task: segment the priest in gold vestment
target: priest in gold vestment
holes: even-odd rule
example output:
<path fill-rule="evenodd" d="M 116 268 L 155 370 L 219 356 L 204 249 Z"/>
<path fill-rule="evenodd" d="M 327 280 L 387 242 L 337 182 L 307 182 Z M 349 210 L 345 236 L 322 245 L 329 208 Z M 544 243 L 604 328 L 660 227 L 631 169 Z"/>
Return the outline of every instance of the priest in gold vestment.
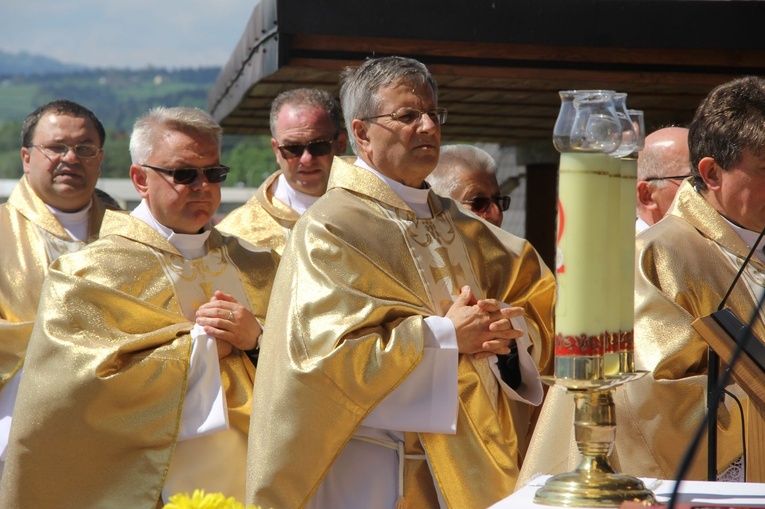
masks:
<path fill-rule="evenodd" d="M 281 254 L 291 231 L 298 217 L 326 191 L 333 156 L 344 154 L 346 146 L 346 135 L 341 130 L 340 120 L 341 116 L 339 103 L 331 94 L 323 90 L 302 88 L 282 92 L 273 101 L 270 115 L 271 145 L 280 170 L 269 176 L 247 203 L 229 213 L 217 226 L 220 231 L 238 236 L 259 247 L 271 248 Z"/>
<path fill-rule="evenodd" d="M 697 426 L 705 419 L 707 375 L 707 344 L 691 325 L 693 321 L 716 311 L 765 224 L 765 142 L 761 133 L 765 120 L 765 79 L 745 78 L 719 86 L 700 104 L 689 132 L 692 177 L 683 182 L 666 217 L 637 237 L 635 351 L 636 369 L 649 371 L 645 378 L 626 384 L 615 392 L 617 427 L 612 463 L 620 471 L 634 476 L 673 479 Z M 738 407 L 730 396 L 721 403 L 717 420 L 717 469 L 719 480 L 765 482 L 765 453 L 763 413 L 736 383 L 728 388 L 744 402 L 747 460 L 743 462 L 742 421 Z M 521 476 L 522 484 L 538 473 L 559 473 L 572 470 L 578 461 L 573 438 L 573 403 L 562 391 L 549 391 Z M 745 324 L 757 312 L 753 332 L 761 341 L 765 338 L 764 313 L 754 307 L 765 288 L 765 256 L 760 245 L 725 303 Z M 706 480 L 707 446 L 704 438 L 686 479 Z"/>
<path fill-rule="evenodd" d="M 278 257 L 273 251 L 257 250 L 211 228 L 210 220 L 220 201 L 220 184 L 229 169 L 220 165 L 220 127 L 208 114 L 193 108 L 156 108 L 137 121 L 131 136 L 131 178 L 143 201 L 130 215 L 107 212 L 98 241 L 77 253 L 61 256 L 51 267 L 42 292 L 39 312 L 28 351 L 28 361 L 20 387 L 0 496 L 1 507 L 28 508 L 124 507 L 154 509 L 174 493 L 205 489 L 243 500 L 247 442 L 254 367 L 246 352 L 255 347 L 265 312 Z"/>
<path fill-rule="evenodd" d="M 367 508 L 486 507 L 511 493 L 519 468 L 519 437 L 523 437 L 530 406 L 541 402 L 542 393 L 536 366 L 550 360 L 554 278 L 530 244 L 460 209 L 453 200 L 434 195 L 422 181 L 437 163 L 443 110 L 437 108 L 436 84 L 422 63 L 396 56 L 369 60 L 359 68 L 348 70 L 340 94 L 357 159 L 334 158 L 328 192 L 297 221 L 277 274 L 262 344 L 253 406 L 248 461 L 248 502 L 267 507 L 363 507 Z M 517 367 L 498 366 L 496 354 L 506 354 L 514 340 L 519 346 Z"/>
<path fill-rule="evenodd" d="M 28 342 L 32 331 L 43 281 L 49 265 L 62 254 L 75 251 L 96 239 L 107 207 L 94 193 L 104 153 L 102 147 L 105 140 L 104 128 L 96 116 L 87 108 L 68 100 L 56 100 L 39 107 L 26 118 L 23 124 L 21 156 L 24 173 L 5 204 L 0 204 L 0 231 L 4 244 L 0 251 L 0 470 L 1 474 L 16 395 Z"/>

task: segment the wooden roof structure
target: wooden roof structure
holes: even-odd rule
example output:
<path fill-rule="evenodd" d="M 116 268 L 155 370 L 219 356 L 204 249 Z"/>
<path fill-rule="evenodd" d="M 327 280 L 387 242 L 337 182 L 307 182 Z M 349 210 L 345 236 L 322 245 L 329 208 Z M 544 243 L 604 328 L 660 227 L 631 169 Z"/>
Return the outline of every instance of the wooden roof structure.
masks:
<path fill-rule="evenodd" d="M 560 104 L 558 91 L 574 89 L 608 89 L 628 93 L 628 108 L 644 110 L 647 131 L 663 126 L 688 124 L 699 101 L 716 85 L 743 75 L 765 75 L 765 37 L 761 28 L 765 17 L 765 1 L 661 0 L 381 0 L 358 2 L 343 2 L 328 0 L 261 0 L 255 6 L 244 33 L 209 95 L 209 109 L 228 134 L 269 134 L 269 105 L 280 91 L 298 87 L 319 87 L 338 94 L 338 73 L 343 67 L 357 65 L 369 56 L 395 54 L 416 58 L 427 65 L 439 84 L 439 104 L 450 111 L 441 135 L 445 141 L 492 142 L 522 146 L 542 146 L 552 150 L 551 135 Z"/>

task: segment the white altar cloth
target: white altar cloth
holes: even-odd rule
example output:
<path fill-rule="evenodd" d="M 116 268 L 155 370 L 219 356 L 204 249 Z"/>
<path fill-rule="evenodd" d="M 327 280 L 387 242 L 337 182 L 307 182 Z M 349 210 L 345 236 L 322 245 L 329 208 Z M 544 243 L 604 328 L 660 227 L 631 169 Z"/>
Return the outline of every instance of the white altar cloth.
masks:
<path fill-rule="evenodd" d="M 765 508 L 765 483 L 744 483 L 689 481 L 683 481 L 680 487 L 678 502 L 691 503 L 717 504 L 723 506 L 761 506 Z M 550 476 L 540 476 L 531 480 L 529 484 L 506 498 L 492 505 L 490 509 L 549 509 L 553 506 L 535 504 L 533 500 L 536 492 Z M 641 479 L 648 489 L 652 490 L 658 502 L 667 502 L 673 491 L 675 482 L 671 480 Z"/>

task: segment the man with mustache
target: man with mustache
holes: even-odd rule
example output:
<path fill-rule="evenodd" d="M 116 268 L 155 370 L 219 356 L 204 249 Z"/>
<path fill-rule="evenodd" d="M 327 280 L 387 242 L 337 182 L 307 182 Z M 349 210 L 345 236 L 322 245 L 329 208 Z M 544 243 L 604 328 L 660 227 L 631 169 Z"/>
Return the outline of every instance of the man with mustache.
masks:
<path fill-rule="evenodd" d="M 48 266 L 62 254 L 75 251 L 97 239 L 105 209 L 110 208 L 94 193 L 104 155 L 105 130 L 97 117 L 88 109 L 74 102 L 60 99 L 48 103 L 36 109 L 23 121 L 21 156 L 24 174 L 6 202 L 0 206 L 0 231 L 4 244 L 0 252 L 0 369 L 0 474 L 2 469 L 15 399 L 27 347 L 37 312 L 40 292 Z"/>
<path fill-rule="evenodd" d="M 403 57 L 374 58 L 343 72 L 340 96 L 349 136 L 356 158 L 335 158 L 327 192 L 297 221 L 286 247 L 276 279 L 260 356 L 253 406 L 248 461 L 248 500 L 264 507 L 356 507 L 393 509 L 403 503 L 408 507 L 486 507 L 512 493 L 520 461 L 519 446 L 528 424 L 528 407 L 543 398 L 536 364 L 549 360 L 554 290 L 553 277 L 529 243 L 485 223 L 450 200 L 431 192 L 424 180 L 438 163 L 441 129 L 447 111 L 438 107 L 437 84 L 423 63 Z M 507 354 L 517 341 L 519 365 L 498 367 L 496 354 Z"/>
<path fill-rule="evenodd" d="M 130 137 L 131 179 L 143 202 L 130 214 L 106 213 L 99 240 L 79 252 L 62 256 L 50 266 L 40 299 L 40 311 L 28 347 L 28 365 L 20 385 L 0 496 L 1 507 L 36 508 L 124 507 L 154 509 L 175 494 L 201 489 L 243 500 L 250 409 L 255 367 L 246 354 L 257 346 L 278 258 L 275 252 L 243 245 L 236 237 L 221 235 L 210 223 L 221 199 L 221 185 L 229 170 L 220 164 L 221 128 L 208 114 L 196 108 L 156 108 L 137 120 Z"/>
<path fill-rule="evenodd" d="M 346 134 L 341 131 L 341 111 L 337 100 L 328 92 L 317 89 L 300 88 L 283 92 L 273 100 L 270 114 L 271 146 L 280 169 L 267 178 L 247 203 L 228 214 L 218 226 L 221 231 L 238 236 L 257 246 L 272 248 L 281 254 L 294 224 L 301 214 L 326 191 L 333 157 L 344 153 L 346 148 Z"/>

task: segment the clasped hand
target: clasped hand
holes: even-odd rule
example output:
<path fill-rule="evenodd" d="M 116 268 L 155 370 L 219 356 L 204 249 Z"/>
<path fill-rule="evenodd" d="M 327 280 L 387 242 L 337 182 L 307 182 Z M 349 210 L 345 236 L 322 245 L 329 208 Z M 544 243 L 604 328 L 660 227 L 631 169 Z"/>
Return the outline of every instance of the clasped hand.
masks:
<path fill-rule="evenodd" d="M 497 354 L 505 354 L 509 353 L 511 345 L 523 335 L 522 331 L 513 328 L 510 319 L 524 315 L 525 311 L 522 307 L 501 307 L 501 303 L 495 299 L 487 299 L 477 300 L 473 294 L 469 286 L 464 286 L 459 296 L 446 313 L 445 317 L 451 319 L 455 327 L 459 352 L 473 355 L 477 360 Z"/>
<path fill-rule="evenodd" d="M 206 334 L 216 340 L 219 358 L 223 358 L 232 352 L 233 347 L 243 350 L 250 350 L 256 347 L 258 339 L 262 331 L 260 325 L 254 315 L 249 310 L 230 295 L 220 291 L 216 291 L 210 301 L 200 306 L 196 312 L 196 323 L 203 327 Z"/>

